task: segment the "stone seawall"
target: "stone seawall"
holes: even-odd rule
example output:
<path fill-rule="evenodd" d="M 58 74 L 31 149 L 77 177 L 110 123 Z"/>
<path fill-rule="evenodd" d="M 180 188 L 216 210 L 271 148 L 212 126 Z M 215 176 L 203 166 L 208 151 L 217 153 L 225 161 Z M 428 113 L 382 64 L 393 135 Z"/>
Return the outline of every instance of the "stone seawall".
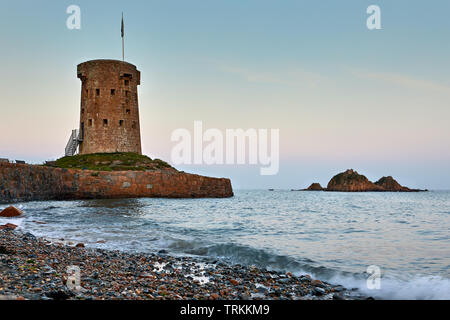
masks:
<path fill-rule="evenodd" d="M 153 171 L 116 171 L 112 172 L 54 168 L 36 165 L 28 165 L 0 163 L 0 202 L 48 200 L 115 198 L 157 197 L 178 198 L 214 198 L 229 197 L 233 196 L 232 186 L 229 179 L 208 177 L 171 170 Z"/>

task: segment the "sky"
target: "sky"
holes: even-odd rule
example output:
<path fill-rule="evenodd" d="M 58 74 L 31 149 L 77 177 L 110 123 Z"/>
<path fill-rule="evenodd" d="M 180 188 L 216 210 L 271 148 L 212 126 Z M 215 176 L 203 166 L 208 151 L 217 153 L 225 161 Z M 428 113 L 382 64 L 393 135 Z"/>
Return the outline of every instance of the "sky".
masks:
<path fill-rule="evenodd" d="M 446 0 L 424 1 L 381 1 L 377 0 L 321 1 L 216 0 L 102 1 L 70 0 L 12 1 L 0 0 L 0 56 L 2 75 L 0 79 L 0 158 L 18 159 L 37 164 L 62 157 L 72 129 L 78 128 L 81 84 L 76 75 L 76 64 L 93 59 L 121 59 L 120 21 L 122 11 L 125 16 L 125 53 L 127 61 L 136 65 L 141 72 L 139 92 L 141 136 L 144 154 L 171 162 L 171 151 L 176 143 L 170 140 L 172 132 L 180 127 L 193 131 L 194 121 L 202 121 L 204 128 L 231 129 L 280 129 L 280 165 L 278 175 L 260 176 L 260 165 L 177 165 L 181 170 L 219 177 L 230 177 L 235 189 L 282 188 L 305 188 L 314 181 L 325 185 L 333 175 L 352 167 L 373 181 L 390 174 L 405 186 L 432 189 L 450 189 L 450 18 L 450 2 Z M 377 4 L 381 10 L 381 30 L 369 30 L 366 25 L 368 5 Z M 77 4 L 81 10 L 81 30 L 66 28 L 66 8 Z"/>

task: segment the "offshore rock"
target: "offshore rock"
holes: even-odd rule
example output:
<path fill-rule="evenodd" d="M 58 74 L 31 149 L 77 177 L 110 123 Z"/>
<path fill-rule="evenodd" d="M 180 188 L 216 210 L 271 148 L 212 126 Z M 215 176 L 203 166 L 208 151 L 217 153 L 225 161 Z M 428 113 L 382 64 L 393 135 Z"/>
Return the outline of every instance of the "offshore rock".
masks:
<path fill-rule="evenodd" d="M 306 189 L 304 190 L 307 191 L 322 191 L 325 189 L 319 184 L 321 183 L 313 183 Z"/>
<path fill-rule="evenodd" d="M 387 191 L 398 192 L 407 192 L 412 190 L 408 188 L 400 185 L 393 177 L 389 176 L 387 177 L 383 177 L 378 180 L 375 184 L 381 187 Z"/>
<path fill-rule="evenodd" d="M 330 180 L 327 187 L 327 191 L 355 192 L 378 191 L 384 191 L 382 187 L 377 185 L 370 181 L 363 175 L 358 174 L 355 170 L 350 169 L 342 173 L 339 173 Z"/>
<path fill-rule="evenodd" d="M 351 169 L 347 170 L 347 171 L 340 173 L 332 178 L 329 183 L 325 191 L 357 192 L 413 192 L 426 191 L 428 190 L 411 189 L 407 187 L 400 185 L 392 176 L 383 177 L 374 183 L 370 181 L 363 175 L 361 175 L 357 172 Z"/>

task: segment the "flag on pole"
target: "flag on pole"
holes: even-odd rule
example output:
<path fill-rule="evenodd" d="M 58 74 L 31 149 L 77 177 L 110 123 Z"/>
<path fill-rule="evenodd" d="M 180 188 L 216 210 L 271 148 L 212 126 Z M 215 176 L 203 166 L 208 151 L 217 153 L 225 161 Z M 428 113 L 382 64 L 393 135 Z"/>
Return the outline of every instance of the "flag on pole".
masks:
<path fill-rule="evenodd" d="M 124 35 L 124 27 L 123 12 L 122 14 L 121 29 L 121 36 L 123 39 Z"/>
<path fill-rule="evenodd" d="M 124 62 L 124 27 L 123 12 L 122 13 L 121 29 L 122 45 L 122 58 Z"/>

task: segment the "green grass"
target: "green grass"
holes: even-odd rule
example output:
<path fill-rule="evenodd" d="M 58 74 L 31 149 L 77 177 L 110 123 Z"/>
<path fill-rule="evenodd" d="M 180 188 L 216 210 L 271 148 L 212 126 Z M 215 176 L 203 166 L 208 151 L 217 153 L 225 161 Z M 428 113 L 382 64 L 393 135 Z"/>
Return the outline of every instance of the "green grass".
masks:
<path fill-rule="evenodd" d="M 130 170 L 137 171 L 158 170 L 172 168 L 169 164 L 159 159 L 152 159 L 144 155 L 140 155 L 135 153 L 97 153 L 95 154 L 90 154 L 70 156 L 61 158 L 55 161 L 52 165 L 53 167 L 73 169 L 79 169 L 99 171 L 126 171 Z"/>

